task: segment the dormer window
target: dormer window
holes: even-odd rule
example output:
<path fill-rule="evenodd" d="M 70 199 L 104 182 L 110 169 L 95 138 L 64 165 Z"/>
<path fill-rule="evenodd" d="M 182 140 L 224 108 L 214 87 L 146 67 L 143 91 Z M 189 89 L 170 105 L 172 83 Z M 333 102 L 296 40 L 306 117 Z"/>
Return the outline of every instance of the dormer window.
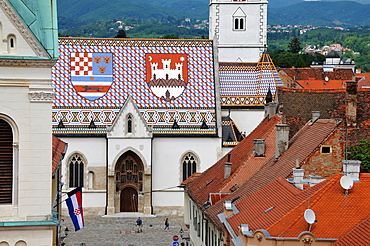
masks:
<path fill-rule="evenodd" d="M 233 30 L 239 31 L 244 30 L 246 30 L 246 15 L 242 10 L 241 8 L 238 8 L 233 15 Z"/>

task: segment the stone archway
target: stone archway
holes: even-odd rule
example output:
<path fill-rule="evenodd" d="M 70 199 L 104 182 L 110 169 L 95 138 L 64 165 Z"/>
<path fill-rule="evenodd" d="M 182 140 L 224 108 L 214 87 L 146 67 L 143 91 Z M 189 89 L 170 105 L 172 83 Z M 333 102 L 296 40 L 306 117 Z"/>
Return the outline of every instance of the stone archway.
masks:
<path fill-rule="evenodd" d="M 139 212 L 143 210 L 143 202 L 139 193 L 143 193 L 143 185 L 144 167 L 143 163 L 139 157 L 132 151 L 127 151 L 119 158 L 116 164 L 115 169 L 115 186 L 116 198 L 120 200 L 115 201 L 116 207 L 116 212 Z"/>

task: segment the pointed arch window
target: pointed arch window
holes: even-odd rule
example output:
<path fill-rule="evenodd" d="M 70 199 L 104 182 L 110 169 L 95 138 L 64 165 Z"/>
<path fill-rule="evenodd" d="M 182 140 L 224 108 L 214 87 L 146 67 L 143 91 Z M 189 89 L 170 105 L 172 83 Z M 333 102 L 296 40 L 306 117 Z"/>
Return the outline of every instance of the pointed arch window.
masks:
<path fill-rule="evenodd" d="M 75 154 L 74 157 L 73 155 L 69 164 L 69 187 L 74 187 L 83 186 L 84 184 L 84 162 L 82 156 L 79 154 Z"/>
<path fill-rule="evenodd" d="M 12 198 L 13 186 L 13 135 L 11 126 L 4 120 L 0 119 L 0 174 L 1 172 L 0 179 L 0 204 L 9 203 L 13 202 Z"/>
<path fill-rule="evenodd" d="M 189 153 L 185 155 L 182 161 L 182 181 L 186 180 L 189 177 L 194 173 L 197 171 L 197 167 L 198 161 L 196 157 L 191 153 Z"/>

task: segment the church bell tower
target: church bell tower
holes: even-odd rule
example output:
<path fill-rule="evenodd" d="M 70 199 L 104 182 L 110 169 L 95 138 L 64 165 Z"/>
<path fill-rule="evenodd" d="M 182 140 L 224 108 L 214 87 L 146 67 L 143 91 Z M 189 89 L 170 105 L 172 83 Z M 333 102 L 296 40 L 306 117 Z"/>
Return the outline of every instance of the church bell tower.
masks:
<path fill-rule="evenodd" d="M 260 56 L 266 48 L 267 42 L 267 7 L 268 1 L 264 0 L 210 0 L 210 7 L 209 38 L 214 40 L 218 44 L 219 60 L 221 62 L 257 62 Z"/>

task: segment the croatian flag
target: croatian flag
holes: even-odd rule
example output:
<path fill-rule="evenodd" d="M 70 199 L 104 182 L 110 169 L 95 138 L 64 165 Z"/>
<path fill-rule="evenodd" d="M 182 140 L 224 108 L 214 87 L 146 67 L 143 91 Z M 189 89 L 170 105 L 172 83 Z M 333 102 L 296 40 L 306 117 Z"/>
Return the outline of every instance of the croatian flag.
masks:
<path fill-rule="evenodd" d="M 70 216 L 75 228 L 75 232 L 83 228 L 84 226 L 83 210 L 82 205 L 82 186 L 80 186 L 68 193 L 68 197 L 69 196 L 66 200 Z"/>

